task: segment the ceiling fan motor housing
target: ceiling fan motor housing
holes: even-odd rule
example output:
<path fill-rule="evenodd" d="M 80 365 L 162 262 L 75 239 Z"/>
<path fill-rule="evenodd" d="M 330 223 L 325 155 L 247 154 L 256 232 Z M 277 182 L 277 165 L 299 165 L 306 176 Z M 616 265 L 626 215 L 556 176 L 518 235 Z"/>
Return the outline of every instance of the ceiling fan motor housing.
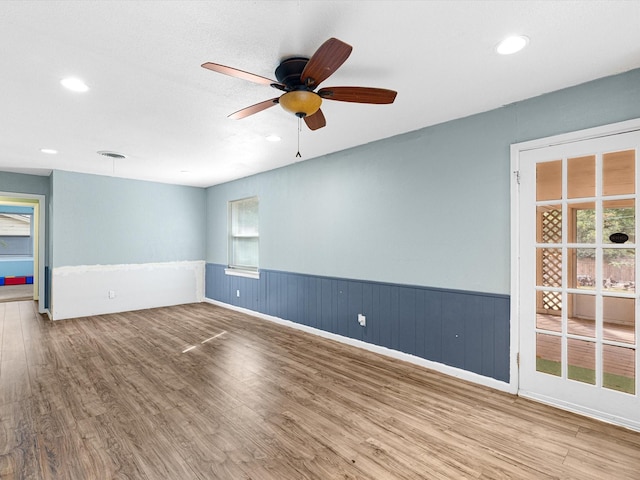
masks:
<path fill-rule="evenodd" d="M 290 58 L 284 59 L 276 69 L 275 72 L 276 77 L 279 82 L 285 85 L 288 91 L 302 89 L 306 89 L 306 87 L 300 80 L 301 75 L 305 67 L 309 60 L 309 58 L 303 57 L 292 57 Z"/>

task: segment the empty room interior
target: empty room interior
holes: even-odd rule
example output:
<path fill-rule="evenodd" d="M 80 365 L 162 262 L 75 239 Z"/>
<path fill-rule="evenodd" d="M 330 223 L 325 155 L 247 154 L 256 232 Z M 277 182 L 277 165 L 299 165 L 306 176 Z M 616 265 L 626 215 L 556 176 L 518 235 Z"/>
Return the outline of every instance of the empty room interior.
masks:
<path fill-rule="evenodd" d="M 640 478 L 640 361 L 637 320 L 640 313 L 635 256 L 640 153 L 640 1 L 332 1 L 278 0 L 270 1 L 5 1 L 0 3 L 0 144 L 0 479 L 623 479 Z"/>

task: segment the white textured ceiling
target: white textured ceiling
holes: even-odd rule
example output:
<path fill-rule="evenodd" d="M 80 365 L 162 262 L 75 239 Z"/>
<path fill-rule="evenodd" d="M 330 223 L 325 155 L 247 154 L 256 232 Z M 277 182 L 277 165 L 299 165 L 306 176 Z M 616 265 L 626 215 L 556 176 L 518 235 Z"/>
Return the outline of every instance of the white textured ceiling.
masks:
<path fill-rule="evenodd" d="M 365 105 L 327 101 L 322 106 L 328 125 L 314 133 L 302 126 L 300 151 L 304 160 L 483 111 L 590 80 L 640 67 L 640 1 L 168 1 L 0 1 L 0 170 L 42 174 L 58 169 L 205 187 L 293 163 L 297 149 L 297 119 L 277 106 L 242 120 L 229 120 L 227 115 L 249 105 L 278 96 L 278 90 L 205 70 L 199 65 L 210 60 L 271 78 L 281 58 L 294 55 L 309 56 L 328 38 L 335 37 L 354 46 L 349 60 L 321 86 L 353 85 L 387 88 L 399 91 L 393 105 Z M 513 56 L 498 56 L 493 49 L 500 40 L 513 33 L 530 36 L 530 47 Z M 61 88 L 59 81 L 66 76 L 82 77 L 91 90 L 79 95 Z M 95 154 L 98 150 L 118 151 L 129 158 L 115 161 Z M 271 144 L 264 139 L 268 134 L 278 134 L 283 141 Z M 41 147 L 59 150 L 55 157 L 40 152 Z"/>

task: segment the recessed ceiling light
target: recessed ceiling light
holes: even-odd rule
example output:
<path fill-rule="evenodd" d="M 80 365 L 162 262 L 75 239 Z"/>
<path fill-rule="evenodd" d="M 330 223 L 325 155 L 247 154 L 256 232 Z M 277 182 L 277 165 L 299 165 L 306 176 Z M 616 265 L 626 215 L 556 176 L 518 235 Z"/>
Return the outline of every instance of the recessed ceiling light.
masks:
<path fill-rule="evenodd" d="M 273 134 L 266 137 L 266 140 L 272 142 L 276 142 L 281 141 L 281 138 L 278 136 L 274 134 Z"/>
<path fill-rule="evenodd" d="M 520 34 L 519 36 L 511 36 L 505 39 L 496 46 L 496 52 L 502 55 L 507 55 L 515 53 L 521 50 L 526 47 L 529 42 L 529 38 Z"/>
<path fill-rule="evenodd" d="M 53 155 L 58 153 L 58 151 L 54 149 L 42 148 L 40 151 L 43 153 Z"/>
<path fill-rule="evenodd" d="M 69 77 L 64 79 L 60 82 L 64 87 L 72 91 L 77 92 L 85 92 L 89 90 L 89 87 L 85 84 L 83 80 L 73 77 Z"/>

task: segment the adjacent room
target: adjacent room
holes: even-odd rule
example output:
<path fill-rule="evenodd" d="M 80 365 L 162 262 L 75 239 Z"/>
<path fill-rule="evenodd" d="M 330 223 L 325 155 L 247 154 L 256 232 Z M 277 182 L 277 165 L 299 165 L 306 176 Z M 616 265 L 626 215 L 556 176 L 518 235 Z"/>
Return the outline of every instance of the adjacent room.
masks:
<path fill-rule="evenodd" d="M 5 287 L 0 289 L 0 301 L 7 301 L 33 298 L 33 248 L 34 244 L 33 235 L 33 207 L 24 207 L 0 204 L 0 287 Z"/>
<path fill-rule="evenodd" d="M 0 78 L 0 400 L 0 479 L 471 479 L 636 479 L 640 470 L 640 368 L 636 247 L 640 148 L 640 2 L 634 1 L 174 1 L 60 1 L 0 2 L 0 50 L 5 68 Z"/>

